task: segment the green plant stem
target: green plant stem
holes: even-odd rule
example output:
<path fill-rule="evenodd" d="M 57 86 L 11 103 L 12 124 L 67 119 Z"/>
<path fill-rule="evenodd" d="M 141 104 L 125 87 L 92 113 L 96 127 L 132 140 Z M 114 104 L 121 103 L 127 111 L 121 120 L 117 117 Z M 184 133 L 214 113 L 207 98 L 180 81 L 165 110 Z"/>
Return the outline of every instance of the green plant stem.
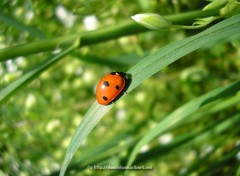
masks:
<path fill-rule="evenodd" d="M 80 33 L 79 34 L 69 35 L 53 38 L 40 40 L 38 41 L 26 44 L 18 45 L 6 48 L 0 49 L 0 61 L 3 61 L 20 56 L 24 56 L 41 52 L 54 50 L 59 47 L 71 45 L 75 38 L 81 36 L 81 43 L 80 47 L 98 43 L 109 40 L 128 35 L 130 35 L 148 31 L 149 29 L 143 27 L 133 21 L 128 20 L 128 21 L 122 23 L 111 27 L 107 27 L 93 31 Z M 204 11 L 198 10 L 200 11 L 195 11 L 184 13 L 168 16 L 164 17 L 173 23 L 182 24 L 188 24 L 193 22 L 196 18 L 200 18 L 205 17 L 218 15 L 218 11 Z"/>
<path fill-rule="evenodd" d="M 182 25 L 171 25 L 171 27 L 179 29 L 191 29 L 192 30 L 202 28 L 208 25 L 214 21 L 220 19 L 224 17 L 219 16 L 217 17 L 215 17 L 214 20 L 210 21 L 200 25 L 185 26 L 184 25 L 180 26 Z"/>

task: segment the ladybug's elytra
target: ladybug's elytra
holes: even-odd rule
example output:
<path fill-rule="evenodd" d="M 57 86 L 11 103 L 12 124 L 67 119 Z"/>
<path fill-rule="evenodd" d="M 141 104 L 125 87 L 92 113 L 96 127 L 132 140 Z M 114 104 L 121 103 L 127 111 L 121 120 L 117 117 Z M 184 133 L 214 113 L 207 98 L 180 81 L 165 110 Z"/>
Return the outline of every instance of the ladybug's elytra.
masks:
<path fill-rule="evenodd" d="M 111 103 L 115 100 L 116 100 L 126 87 L 127 83 L 127 79 L 129 79 L 127 74 L 123 72 L 111 72 L 103 77 L 99 82 L 96 89 L 96 98 L 99 104 L 103 105 L 107 105 Z"/>

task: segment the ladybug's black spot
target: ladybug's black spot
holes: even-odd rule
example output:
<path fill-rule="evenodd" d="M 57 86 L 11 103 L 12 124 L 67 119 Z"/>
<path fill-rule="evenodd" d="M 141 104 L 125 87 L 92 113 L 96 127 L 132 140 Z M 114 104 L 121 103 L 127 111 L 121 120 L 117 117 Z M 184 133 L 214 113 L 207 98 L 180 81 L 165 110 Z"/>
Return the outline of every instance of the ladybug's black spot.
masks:
<path fill-rule="evenodd" d="M 103 100 L 107 101 L 109 99 L 105 96 L 103 96 Z"/>
<path fill-rule="evenodd" d="M 109 86 L 109 82 L 108 81 L 104 81 L 103 84 L 105 87 Z"/>
<path fill-rule="evenodd" d="M 114 87 L 118 90 L 119 90 L 119 86 L 117 85 Z"/>

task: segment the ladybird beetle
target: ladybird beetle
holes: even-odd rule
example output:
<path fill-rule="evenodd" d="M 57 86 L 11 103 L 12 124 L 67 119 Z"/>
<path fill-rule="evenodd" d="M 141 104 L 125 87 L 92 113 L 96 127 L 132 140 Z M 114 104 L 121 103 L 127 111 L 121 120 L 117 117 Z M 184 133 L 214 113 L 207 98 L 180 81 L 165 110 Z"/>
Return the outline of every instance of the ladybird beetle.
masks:
<path fill-rule="evenodd" d="M 128 83 L 127 80 L 129 79 L 127 74 L 123 72 L 111 72 L 103 77 L 99 82 L 96 88 L 96 98 L 99 104 L 103 105 L 107 105 L 111 103 L 119 97 L 126 87 Z"/>

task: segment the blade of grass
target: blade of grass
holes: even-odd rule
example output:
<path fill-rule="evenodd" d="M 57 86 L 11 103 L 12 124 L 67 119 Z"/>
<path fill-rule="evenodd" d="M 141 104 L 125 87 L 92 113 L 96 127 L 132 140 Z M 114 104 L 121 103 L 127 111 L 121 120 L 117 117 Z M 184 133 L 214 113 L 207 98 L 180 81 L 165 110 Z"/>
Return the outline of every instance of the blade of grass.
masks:
<path fill-rule="evenodd" d="M 13 94 L 26 85 L 34 79 L 40 74 L 46 70 L 54 64 L 55 64 L 62 58 L 66 55 L 71 52 L 79 46 L 78 41 L 76 41 L 73 45 L 64 50 L 58 54 L 51 56 L 45 60 L 41 63 L 37 65 L 38 66 L 34 68 L 19 78 L 15 80 L 2 90 L 0 92 L 0 106 L 10 98 Z"/>
<path fill-rule="evenodd" d="M 158 145 L 145 153 L 139 154 L 134 164 L 138 164 L 144 162 L 142 161 L 152 160 L 156 158 L 156 157 L 160 158 L 166 155 L 172 151 L 175 150 L 179 150 L 181 146 L 192 145 L 198 143 L 205 143 L 207 142 L 209 138 L 213 138 L 220 135 L 222 133 L 227 130 L 232 128 L 236 128 L 236 124 L 238 124 L 240 120 L 240 113 L 237 113 L 232 116 L 228 118 L 222 119 L 217 120 L 211 123 L 206 125 L 203 129 L 198 129 L 191 131 L 188 132 L 190 133 L 185 133 L 181 135 L 174 138 L 172 142 L 164 145 Z M 224 141 L 219 137 L 218 140 L 220 141 Z"/>
<path fill-rule="evenodd" d="M 154 148 L 148 152 L 145 153 L 138 156 L 134 164 L 142 163 L 142 162 L 150 159 L 151 160 L 156 157 L 161 157 L 167 154 L 173 150 L 180 147 L 180 146 L 188 144 L 192 142 L 204 142 L 207 138 L 216 136 L 223 132 L 224 130 L 228 129 L 238 123 L 240 113 L 236 117 L 234 116 L 214 121 L 214 123 L 208 125 L 199 131 L 199 130 L 190 132 L 174 139 L 174 141 L 166 145 L 161 146 Z M 130 141 L 129 140 L 123 145 L 117 145 L 120 141 L 130 135 L 128 134 L 122 134 L 115 137 L 108 142 L 103 145 L 97 146 L 93 149 L 88 150 L 83 152 L 80 157 L 73 161 L 73 163 L 69 166 L 66 174 L 72 171 L 72 170 L 77 171 L 81 171 L 86 169 L 88 165 L 93 165 L 98 163 L 114 155 L 118 155 L 120 152 L 125 151 L 133 147 L 136 143 L 142 136 L 139 135 Z M 207 114 L 213 114 L 217 112 L 222 111 L 229 107 L 238 104 L 240 95 L 237 95 L 232 96 L 228 97 L 222 101 L 215 101 L 213 107 L 208 105 L 204 106 L 204 108 L 201 108 L 201 113 L 194 115 L 198 115 L 198 119 L 207 117 Z M 58 175 L 59 171 L 55 171 L 48 176 L 53 176 Z M 124 158 L 121 163 L 122 166 L 126 163 L 126 159 Z M 179 127 L 174 126 L 175 129 Z M 196 123 L 195 121 L 190 123 Z M 189 117 L 186 118 L 189 119 Z"/>
<path fill-rule="evenodd" d="M 102 161 L 126 149 L 129 145 L 133 145 L 137 140 L 136 139 L 129 141 L 123 145 L 119 145 L 120 141 L 122 141 L 128 137 L 130 135 L 127 133 L 122 133 L 124 134 L 120 134 L 107 141 L 107 142 L 102 145 L 96 146 L 93 148 L 89 148 L 82 153 L 80 157 L 76 158 L 70 166 L 68 171 L 70 172 L 73 170 L 78 170 L 78 171 L 86 169 L 88 165 L 92 165 Z M 48 175 L 49 176 L 54 176 L 59 175 L 59 171 L 61 170 L 57 170 Z"/>
<path fill-rule="evenodd" d="M 132 147 L 136 142 L 139 138 L 135 138 L 130 140 L 129 141 L 128 139 L 126 143 L 119 145 L 120 143 L 119 144 L 120 140 L 115 146 L 110 146 L 106 148 L 106 145 L 104 145 L 105 150 L 99 151 L 98 147 L 102 147 L 100 146 L 96 146 L 95 149 L 96 147 L 95 151 L 98 150 L 98 153 L 93 153 L 91 152 L 95 150 L 89 151 L 88 150 L 89 155 L 88 158 L 84 158 L 80 157 L 81 158 L 77 159 L 77 162 L 70 167 L 69 168 L 70 173 L 72 169 L 73 170 L 82 170 L 86 169 L 88 165 L 92 165 L 97 163 L 102 162 L 106 159 L 110 158 L 115 155 L 117 155 L 121 152 L 126 150 Z M 102 148 L 103 150 L 103 145 Z M 79 167 L 80 165 L 80 169 Z M 126 140 L 126 137 L 125 138 Z"/>
<path fill-rule="evenodd" d="M 127 91 L 128 92 L 132 91 L 133 89 L 155 73 L 175 61 L 179 59 L 183 56 L 211 42 L 216 42 L 229 37 L 231 34 L 240 33 L 240 14 L 235 16 L 221 22 L 198 34 L 180 41 L 170 44 L 162 48 L 154 54 L 150 55 L 137 64 L 131 69 L 127 72 L 132 75 L 132 81 Z M 60 176 L 64 175 L 69 164 L 74 154 L 77 150 L 83 141 L 101 118 L 112 108 L 113 104 L 106 106 L 100 106 L 96 101 L 85 115 L 82 121 L 76 130 L 74 134 L 67 150 L 65 156 L 60 172 Z M 138 151 L 138 147 L 130 158 L 129 163 L 133 162 L 134 158 Z M 236 84 L 239 86 L 239 82 L 230 85 L 232 86 Z M 208 102 L 201 102 L 205 104 Z M 210 99 L 207 100 L 210 101 Z"/>
<path fill-rule="evenodd" d="M 149 151 L 140 155 L 136 160 L 135 164 L 142 164 L 147 161 L 152 160 L 157 157 L 158 158 L 162 157 L 168 154 L 172 151 L 182 146 L 188 145 L 192 143 L 204 143 L 207 139 L 212 138 L 221 134 L 226 130 L 233 128 L 237 128 L 233 126 L 239 123 L 240 118 L 240 112 L 230 117 L 224 119 L 220 119 L 215 121 L 210 124 L 208 124 L 202 129 L 190 132 L 182 135 L 175 138 L 171 143 L 160 146 L 155 147 Z M 77 171 L 81 171 L 87 168 L 88 165 L 94 165 L 102 161 L 107 158 L 111 158 L 111 156 L 117 155 L 121 152 L 126 150 L 132 147 L 136 142 L 138 138 L 136 138 L 130 142 L 123 145 L 112 146 L 108 146 L 108 143 L 101 146 L 96 146 L 94 150 L 90 150 L 86 153 L 84 152 L 77 160 L 74 164 L 70 166 L 68 171 L 71 172 L 72 170 Z M 125 164 L 125 158 L 123 158 L 121 163 Z M 219 138 L 219 142 L 223 143 L 221 138 Z M 57 174 L 55 173 L 50 175 L 52 176 Z M 114 144 L 114 141 L 109 142 Z M 209 156 L 213 153 L 211 152 Z"/>
<path fill-rule="evenodd" d="M 234 169 L 234 173 L 237 173 L 237 168 L 239 164 L 236 159 L 236 155 L 239 153 L 240 149 L 240 145 L 238 145 L 235 147 L 223 156 L 220 158 L 214 160 L 216 161 L 212 163 L 208 165 L 208 166 L 205 170 L 198 174 L 201 175 L 208 176 L 215 175 L 217 170 L 221 170 L 225 165 L 231 166 L 231 170 L 228 172 L 232 172 Z M 234 163 L 235 165 L 231 164 Z M 226 175 L 228 175 L 227 173 Z"/>
<path fill-rule="evenodd" d="M 47 38 L 46 37 L 46 35 L 41 31 L 31 26 L 26 25 L 14 18 L 9 16 L 9 15 L 4 14 L 1 10 L 0 13 L 0 21 L 1 21 L 7 24 L 8 25 L 13 27 L 23 32 L 27 32 L 31 35 L 35 37 L 37 37 L 41 39 Z"/>
<path fill-rule="evenodd" d="M 164 132 L 169 128 L 183 120 L 191 114 L 199 109 L 204 106 L 212 102 L 229 95 L 236 93 L 239 89 L 240 85 L 240 81 L 237 81 L 223 88 L 219 88 L 208 93 L 200 97 L 189 102 L 176 110 L 163 119 L 156 127 L 152 129 L 144 135 L 136 145 L 133 150 L 129 157 L 128 166 L 132 165 L 138 153 L 144 145 L 151 141 L 154 138 L 158 136 Z"/>
<path fill-rule="evenodd" d="M 236 15 L 238 16 L 233 17 L 221 22 L 210 28 L 198 34 L 180 41 L 172 43 L 162 48 L 154 54 L 150 55 L 137 64 L 128 71 L 128 73 L 132 74 L 133 79 L 129 88 L 129 92 L 130 91 L 140 84 L 143 80 L 147 79 L 161 69 L 187 54 L 205 45 L 209 45 L 209 43 L 215 43 L 218 41 L 228 38 L 232 35 L 234 35 L 239 32 L 240 20 L 240 15 Z"/>
<path fill-rule="evenodd" d="M 215 145 L 215 146 L 212 151 L 208 153 L 204 156 L 200 158 L 191 164 L 183 175 L 183 176 L 187 176 L 191 174 L 191 172 L 193 172 L 195 171 L 202 166 L 202 163 L 206 162 L 207 159 L 219 148 L 225 148 L 224 145 L 227 146 L 226 141 L 228 141 L 228 139 L 231 139 L 231 136 L 235 136 L 237 135 L 239 131 L 237 125 L 240 121 L 240 113 L 236 113 L 236 114 L 230 117 L 223 119 L 223 120 L 220 124 L 208 131 L 207 130 L 207 134 L 204 134 L 200 136 L 198 136 L 193 140 L 199 143 L 206 143 L 207 140 L 211 138 L 217 137 L 218 141 L 218 145 Z M 223 132 L 225 135 L 225 133 L 228 134 L 222 137 Z M 224 157 L 224 155 L 222 156 L 220 156 L 220 158 Z M 228 130 L 231 129 L 231 131 Z"/>
<path fill-rule="evenodd" d="M 72 138 L 68 148 L 65 154 L 65 157 L 60 171 L 60 175 L 63 176 L 73 156 L 73 155 L 80 146 L 82 142 L 85 138 L 87 136 L 104 114 L 105 114 L 111 109 L 112 105 L 108 106 L 102 106 L 95 102 L 88 111 L 85 115 L 83 119 L 75 132 Z"/>
<path fill-rule="evenodd" d="M 192 122 L 198 123 L 197 121 L 202 119 L 202 117 L 204 117 L 208 115 L 213 114 L 217 112 L 226 110 L 226 109 L 235 105 L 239 103 L 240 95 L 240 94 L 237 94 L 233 96 L 229 98 L 229 97 L 224 98 L 219 100 L 212 103 L 210 103 L 199 110 L 195 113 L 192 114 L 187 118 L 179 125 L 183 125 L 185 126 L 189 124 L 187 123 L 194 123 Z"/>

